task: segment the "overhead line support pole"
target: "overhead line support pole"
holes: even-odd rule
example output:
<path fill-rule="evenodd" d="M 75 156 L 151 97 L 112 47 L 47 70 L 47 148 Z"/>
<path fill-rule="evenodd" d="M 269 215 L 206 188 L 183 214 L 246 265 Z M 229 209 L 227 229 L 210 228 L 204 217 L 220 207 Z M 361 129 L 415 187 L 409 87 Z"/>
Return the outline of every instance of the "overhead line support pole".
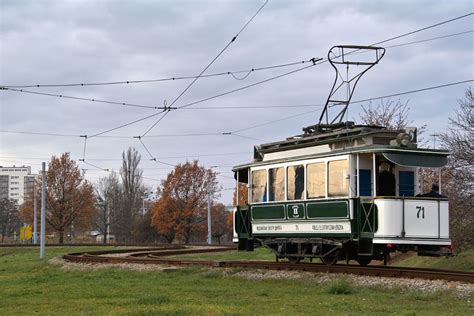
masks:
<path fill-rule="evenodd" d="M 36 180 L 35 178 L 33 182 L 33 186 L 34 210 L 33 229 L 33 242 L 36 246 L 37 242 L 37 199 L 36 184 Z"/>
<path fill-rule="evenodd" d="M 42 161 L 42 185 L 41 206 L 41 222 L 40 235 L 41 233 L 40 240 L 40 258 L 44 258 L 45 252 L 45 206 L 46 184 L 46 163 Z"/>
<path fill-rule="evenodd" d="M 212 233 L 211 214 L 211 200 L 210 181 L 208 184 L 208 243 L 209 245 L 212 244 Z"/>

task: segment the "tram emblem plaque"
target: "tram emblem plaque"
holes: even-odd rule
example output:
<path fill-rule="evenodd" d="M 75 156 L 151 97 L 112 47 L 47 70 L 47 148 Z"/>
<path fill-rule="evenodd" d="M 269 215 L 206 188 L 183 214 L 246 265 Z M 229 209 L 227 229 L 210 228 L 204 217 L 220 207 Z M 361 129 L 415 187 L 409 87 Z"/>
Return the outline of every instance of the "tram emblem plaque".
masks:
<path fill-rule="evenodd" d="M 305 218 L 304 205 L 302 204 L 289 204 L 287 207 L 287 218 L 290 219 L 303 219 Z"/>

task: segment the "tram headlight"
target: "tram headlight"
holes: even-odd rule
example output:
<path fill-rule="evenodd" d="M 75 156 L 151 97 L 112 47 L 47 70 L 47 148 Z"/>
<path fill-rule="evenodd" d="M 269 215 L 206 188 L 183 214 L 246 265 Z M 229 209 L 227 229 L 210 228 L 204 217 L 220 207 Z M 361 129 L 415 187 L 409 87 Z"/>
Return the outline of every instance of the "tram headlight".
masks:
<path fill-rule="evenodd" d="M 408 146 L 408 145 L 410 142 L 410 136 L 408 134 L 404 133 L 401 133 L 397 135 L 397 139 L 396 139 L 398 144 L 402 146 Z"/>

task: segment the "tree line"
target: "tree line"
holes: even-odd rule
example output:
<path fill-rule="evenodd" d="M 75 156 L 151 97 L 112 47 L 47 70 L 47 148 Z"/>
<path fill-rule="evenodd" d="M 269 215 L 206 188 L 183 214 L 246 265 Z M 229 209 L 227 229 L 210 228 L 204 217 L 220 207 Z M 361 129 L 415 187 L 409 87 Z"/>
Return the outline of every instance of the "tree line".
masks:
<path fill-rule="evenodd" d="M 230 241 L 232 234 L 231 212 L 226 211 L 225 205 L 217 202 L 220 188 L 215 172 L 202 166 L 196 161 L 183 163 L 176 166 L 153 192 L 152 188 L 145 185 L 143 181 L 143 171 L 140 167 L 141 156 L 133 147 L 122 153 L 122 165 L 118 173 L 110 172 L 108 176 L 99 179 L 95 185 L 87 180 L 75 161 L 71 159 L 69 153 L 65 153 L 58 157 L 53 156 L 46 172 L 46 212 L 47 234 L 56 234 L 59 244 L 92 230 L 99 233 L 104 243 L 111 237 L 120 243 L 173 242 L 205 242 L 207 234 L 207 217 L 208 197 L 211 197 L 212 215 L 212 237 L 216 242 Z M 33 192 L 29 192 L 20 211 L 20 217 L 24 222 L 32 224 L 34 215 L 33 204 Z M 41 204 L 41 177 L 36 186 L 37 205 Z"/>

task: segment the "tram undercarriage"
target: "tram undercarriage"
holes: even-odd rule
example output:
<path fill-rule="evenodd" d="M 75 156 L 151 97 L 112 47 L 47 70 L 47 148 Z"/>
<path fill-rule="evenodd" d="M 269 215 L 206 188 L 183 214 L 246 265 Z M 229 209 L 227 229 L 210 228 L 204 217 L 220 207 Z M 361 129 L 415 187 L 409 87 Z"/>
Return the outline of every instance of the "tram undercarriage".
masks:
<path fill-rule="evenodd" d="M 277 260 L 286 258 L 293 263 L 297 263 L 305 259 L 309 259 L 312 263 L 313 258 L 319 258 L 324 264 L 331 265 L 343 260 L 348 263 L 352 260 L 357 261 L 360 265 L 365 266 L 369 264 L 373 260 L 381 260 L 385 266 L 390 259 L 390 253 L 399 251 L 404 253 L 408 251 L 415 251 L 421 256 L 431 256 L 436 257 L 453 255 L 447 247 L 434 246 L 392 245 L 373 244 L 371 240 L 366 239 L 358 240 L 335 240 L 324 238 L 264 238 L 266 239 L 257 238 L 256 241 L 261 245 L 271 250 L 275 255 Z"/>

